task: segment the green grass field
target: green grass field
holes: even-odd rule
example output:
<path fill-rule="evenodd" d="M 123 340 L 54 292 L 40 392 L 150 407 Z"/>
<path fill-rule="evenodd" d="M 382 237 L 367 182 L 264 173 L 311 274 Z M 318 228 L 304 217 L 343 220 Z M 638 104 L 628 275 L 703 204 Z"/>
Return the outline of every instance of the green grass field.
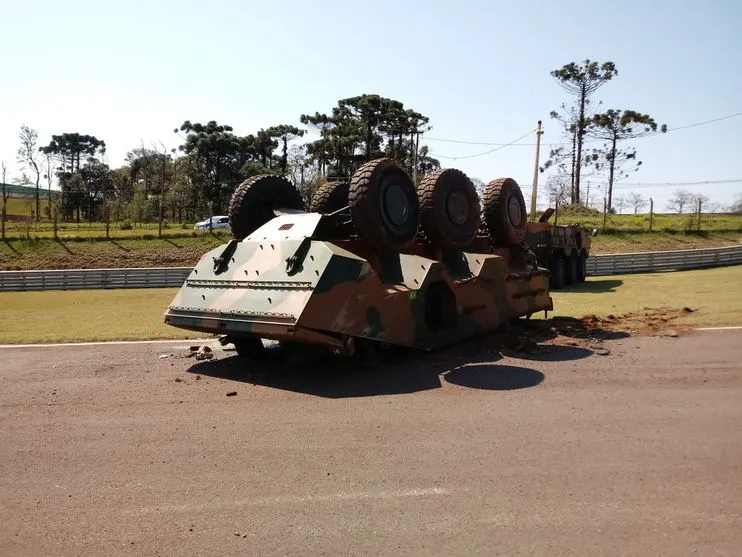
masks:
<path fill-rule="evenodd" d="M 663 232 L 672 231 L 677 232 L 694 231 L 698 230 L 698 218 L 696 214 L 655 214 L 653 217 L 652 230 L 656 232 Z M 606 229 L 613 231 L 649 231 L 649 214 L 621 214 L 619 215 L 608 215 L 606 219 Z M 737 231 L 742 232 L 742 215 L 712 214 L 713 213 L 701 214 L 701 231 Z M 566 224 L 577 223 L 589 228 L 596 228 L 601 232 L 603 228 L 603 214 L 578 215 L 566 214 L 558 216 L 558 224 Z M 549 221 L 554 223 L 554 216 Z"/>
<path fill-rule="evenodd" d="M 30 216 L 35 210 L 35 197 L 22 198 L 20 197 L 10 197 L 7 201 L 6 215 Z M 40 193 L 40 213 L 42 217 L 46 215 L 46 209 L 48 205 L 48 198 L 45 194 L 43 188 Z"/>
<path fill-rule="evenodd" d="M 178 289 L 163 289 L 63 291 L 0 293 L 0 343 L 21 343 L 195 338 L 205 336 L 164 325 L 163 313 Z M 647 308 L 690 308 L 695 311 L 677 320 L 680 325 L 742 325 L 742 298 L 737 291 L 742 283 L 742 266 L 715 269 L 636 275 L 621 275 L 589 278 L 585 283 L 552 294 L 555 310 L 550 316 L 582 317 L 586 315 L 609 316 L 641 311 Z"/>
<path fill-rule="evenodd" d="M 60 240 L 72 242 L 83 241 L 106 241 L 106 223 L 77 223 L 59 222 L 57 226 L 57 235 Z M 53 223 L 44 221 L 38 223 L 30 222 L 14 222 L 8 221 L 6 225 L 6 237 L 11 240 L 30 239 L 54 239 Z M 109 238 L 118 239 L 150 239 L 158 236 L 158 223 L 137 223 L 130 229 L 122 229 L 119 222 L 110 222 L 109 227 Z M 172 238 L 179 237 L 194 237 L 209 233 L 208 230 L 193 230 L 194 223 L 169 224 L 161 231 L 163 236 Z M 214 232 L 223 232 L 223 230 L 215 230 Z"/>
<path fill-rule="evenodd" d="M 33 240 L 18 240 L 6 243 L 0 242 L 0 270 L 94 268 L 193 266 L 205 252 L 228 241 L 230 237 L 225 234 L 211 235 L 206 232 L 195 237 L 152 239 L 124 239 L 108 241 L 58 242 L 51 239 Z"/>

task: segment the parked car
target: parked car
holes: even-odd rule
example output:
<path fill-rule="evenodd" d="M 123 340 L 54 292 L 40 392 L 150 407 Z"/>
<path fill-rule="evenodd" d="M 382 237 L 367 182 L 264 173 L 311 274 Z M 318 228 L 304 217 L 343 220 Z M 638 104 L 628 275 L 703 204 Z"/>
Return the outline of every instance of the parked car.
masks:
<path fill-rule="evenodd" d="M 212 222 L 211 229 L 221 229 L 230 228 L 229 220 L 229 216 L 215 216 L 211 218 Z M 208 218 L 204 220 L 199 222 L 194 225 L 194 229 L 210 229 Z"/>

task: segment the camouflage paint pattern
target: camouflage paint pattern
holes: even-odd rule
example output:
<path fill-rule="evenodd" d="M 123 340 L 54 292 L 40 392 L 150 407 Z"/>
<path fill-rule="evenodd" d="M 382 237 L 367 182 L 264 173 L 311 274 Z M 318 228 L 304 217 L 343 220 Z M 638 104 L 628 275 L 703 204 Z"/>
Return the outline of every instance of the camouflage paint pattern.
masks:
<path fill-rule="evenodd" d="M 559 252 L 567 256 L 584 254 L 587 258 L 590 251 L 592 238 L 581 225 L 554 225 L 547 222 L 529 222 L 527 228 L 526 242 L 539 258 L 539 264 L 545 265 L 546 258 L 553 252 Z"/>
<path fill-rule="evenodd" d="M 263 338 L 320 344 L 345 350 L 355 337 L 426 350 L 452 344 L 478 333 L 493 329 L 510 319 L 554 308 L 548 291 L 549 274 L 546 269 L 516 263 L 505 249 L 490 253 L 446 252 L 432 258 L 418 253 L 369 254 L 350 241 L 327 241 L 312 238 L 322 216 L 314 213 L 297 213 L 277 216 L 240 243 L 235 241 L 230 255 L 226 244 L 206 253 L 192 271 L 164 314 L 165 322 L 175 327 L 235 337 L 255 336 Z M 222 253 L 228 253 L 226 269 L 219 273 L 215 272 L 215 263 Z"/>

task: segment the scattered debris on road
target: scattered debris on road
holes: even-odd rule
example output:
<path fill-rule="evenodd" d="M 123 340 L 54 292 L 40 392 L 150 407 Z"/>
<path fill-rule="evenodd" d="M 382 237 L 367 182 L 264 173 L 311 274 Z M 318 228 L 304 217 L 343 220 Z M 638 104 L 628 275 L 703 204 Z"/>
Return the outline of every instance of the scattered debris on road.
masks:
<path fill-rule="evenodd" d="M 235 391 L 231 391 L 227 393 L 226 392 L 226 396 L 230 397 L 231 396 L 236 396 L 237 394 L 237 392 Z"/>
<path fill-rule="evenodd" d="M 189 353 L 185 356 L 189 358 L 195 356 L 195 360 L 203 360 L 212 359 L 214 356 L 212 349 L 208 346 L 204 345 L 195 345 L 189 347 Z"/>

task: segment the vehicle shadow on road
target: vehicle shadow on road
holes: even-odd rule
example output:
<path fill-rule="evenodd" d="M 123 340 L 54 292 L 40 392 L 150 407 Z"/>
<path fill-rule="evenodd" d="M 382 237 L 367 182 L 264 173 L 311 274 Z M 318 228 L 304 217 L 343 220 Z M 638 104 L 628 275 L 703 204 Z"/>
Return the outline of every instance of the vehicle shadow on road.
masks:
<path fill-rule="evenodd" d="M 577 293 L 600 293 L 615 292 L 617 288 L 623 285 L 623 281 L 618 279 L 589 279 L 581 283 L 574 283 L 564 287 L 554 292 Z"/>
<path fill-rule="evenodd" d="M 312 362 L 290 362 L 278 355 L 269 354 L 264 360 L 245 359 L 236 355 L 194 365 L 186 371 L 196 374 L 329 398 L 349 398 L 412 393 L 442 388 L 444 381 L 456 386 L 487 390 L 513 390 L 533 387 L 541 383 L 545 377 L 541 372 L 530 368 L 497 364 L 503 358 L 499 354 L 486 351 L 480 355 L 469 354 L 465 357 L 457 353 L 457 347 L 452 351 L 443 350 L 434 354 L 414 355 L 393 349 L 377 362 L 345 360 L 331 357 Z"/>
<path fill-rule="evenodd" d="M 536 342 L 541 342 L 559 337 L 597 341 L 626 339 L 631 336 L 627 331 L 608 328 L 619 324 L 620 319 L 611 315 L 600 318 L 596 316 L 588 316 L 582 319 L 566 316 L 557 315 L 547 320 L 520 321 L 512 327 L 512 334 L 518 338 L 526 338 Z M 580 359 L 579 351 L 574 352 L 576 357 L 569 357 L 567 349 L 564 353 L 564 359 Z M 572 346 L 561 346 L 561 348 L 568 349 Z M 552 345 L 555 349 L 558 345 Z"/>
<path fill-rule="evenodd" d="M 499 391 L 523 389 L 535 386 L 541 383 L 545 378 L 544 374 L 536 370 L 528 368 L 506 365 L 475 364 L 461 367 L 445 373 L 442 376 L 445 381 L 458 386 L 478 389 Z"/>

